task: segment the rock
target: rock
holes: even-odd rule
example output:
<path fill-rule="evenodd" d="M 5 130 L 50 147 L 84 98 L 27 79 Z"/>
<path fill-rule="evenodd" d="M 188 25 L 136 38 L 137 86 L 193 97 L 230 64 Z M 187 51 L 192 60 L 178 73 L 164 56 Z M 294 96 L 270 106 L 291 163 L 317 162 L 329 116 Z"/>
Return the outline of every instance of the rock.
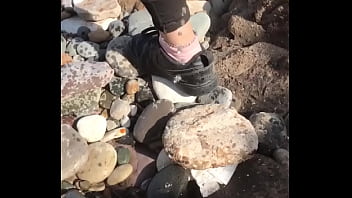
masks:
<path fill-rule="evenodd" d="M 103 182 L 99 182 L 101 183 L 94 184 L 89 187 L 88 191 L 93 192 L 97 192 L 104 191 L 105 189 L 105 183 Z"/>
<path fill-rule="evenodd" d="M 178 198 L 182 192 L 186 189 L 188 181 L 188 179 L 190 176 L 189 171 L 179 166 L 175 165 L 170 165 L 162 170 L 154 176 L 152 180 L 149 185 L 147 192 L 147 197 L 170 198 Z"/>
<path fill-rule="evenodd" d="M 66 115 L 68 116 L 62 116 L 61 119 L 61 124 L 67 124 L 71 126 L 73 126 L 73 124 L 75 121 L 76 117 L 71 115 Z"/>
<path fill-rule="evenodd" d="M 110 185 L 114 185 L 124 181 L 126 179 L 130 176 L 133 170 L 133 169 L 132 165 L 128 164 L 124 164 L 119 166 L 112 172 L 112 174 L 108 177 L 107 182 L 107 184 Z"/>
<path fill-rule="evenodd" d="M 72 62 L 75 63 L 80 62 L 84 62 L 84 58 L 79 55 L 75 55 L 74 57 L 73 55 Z"/>
<path fill-rule="evenodd" d="M 106 133 L 102 140 L 100 141 L 103 142 L 107 142 L 111 140 L 125 136 L 128 132 L 128 130 L 124 127 L 119 127 L 121 128 L 117 128 L 110 131 Z"/>
<path fill-rule="evenodd" d="M 192 177 L 196 180 L 196 182 L 200 189 L 200 191 L 203 197 L 207 197 L 212 194 L 219 190 L 220 188 L 219 184 L 222 184 L 227 185 L 236 169 L 237 165 L 231 165 L 224 167 L 212 168 L 204 170 L 191 170 Z"/>
<path fill-rule="evenodd" d="M 251 123 L 233 108 L 227 108 L 222 105 L 214 104 L 209 104 L 205 105 L 200 105 L 180 111 L 170 118 L 166 125 L 163 136 L 163 142 L 166 153 L 168 153 L 171 159 L 186 168 L 200 170 L 225 166 L 233 164 L 237 164 L 249 158 L 252 153 L 258 148 L 258 137 Z"/>
<path fill-rule="evenodd" d="M 107 126 L 106 130 L 109 131 L 113 130 L 114 129 L 115 129 L 120 126 L 120 125 L 119 121 L 115 120 L 107 120 Z"/>
<path fill-rule="evenodd" d="M 131 123 L 131 122 L 128 116 L 126 115 L 124 115 L 120 121 L 122 127 L 126 127 L 126 128 L 130 127 Z"/>
<path fill-rule="evenodd" d="M 265 156 L 256 154 L 254 157 L 238 165 L 234 174 L 228 185 L 218 191 L 211 196 L 211 198 L 221 198 L 226 197 L 229 195 L 234 195 L 238 198 L 258 197 L 275 198 L 285 198 L 289 197 L 289 178 L 288 171 L 287 167 L 278 164 L 270 158 Z"/>
<path fill-rule="evenodd" d="M 84 26 L 80 26 L 82 27 L 79 27 L 77 31 L 77 35 L 85 40 L 85 41 L 89 39 L 88 36 L 88 35 L 91 31 L 88 27 Z"/>
<path fill-rule="evenodd" d="M 121 147 L 123 148 L 119 148 L 118 151 L 118 157 L 117 155 L 118 164 L 120 165 L 129 163 L 130 159 L 130 153 L 129 149 L 125 148 Z"/>
<path fill-rule="evenodd" d="M 72 0 L 61 0 L 61 5 L 65 8 L 72 8 L 73 7 Z"/>
<path fill-rule="evenodd" d="M 218 60 L 217 67 L 218 68 L 224 67 L 228 68 L 226 72 L 234 76 L 238 76 L 244 73 L 250 69 L 254 66 L 258 67 L 262 67 L 266 65 L 270 62 L 276 62 L 282 57 L 288 55 L 288 51 L 284 49 L 268 43 L 259 42 L 254 44 L 249 47 L 240 48 L 228 53 L 224 58 Z"/>
<path fill-rule="evenodd" d="M 207 197 L 214 193 L 220 189 L 220 185 L 217 182 L 214 176 L 206 171 L 207 170 L 191 170 L 192 177 L 194 178 L 196 182 L 200 189 L 200 194 L 201 192 L 202 197 Z"/>
<path fill-rule="evenodd" d="M 128 116 L 132 116 L 132 117 L 136 115 L 138 110 L 138 107 L 135 105 L 130 105 L 130 108 L 131 110 Z"/>
<path fill-rule="evenodd" d="M 88 141 L 86 142 L 95 142 L 101 140 L 104 136 L 106 129 L 107 125 L 106 120 L 103 116 L 99 115 L 92 115 L 90 116 L 86 116 L 79 119 L 77 123 L 77 128 L 80 135 Z"/>
<path fill-rule="evenodd" d="M 279 148 L 281 149 L 276 149 L 273 153 L 273 158 L 279 163 L 283 165 L 288 165 L 289 163 L 289 151 L 285 149 L 283 149 Z"/>
<path fill-rule="evenodd" d="M 94 56 L 98 56 L 99 46 L 98 44 L 89 41 L 86 41 L 82 42 L 78 45 L 77 50 L 78 54 L 85 58 L 94 57 Z"/>
<path fill-rule="evenodd" d="M 77 117 L 94 114 L 98 112 L 99 112 L 99 106 L 98 104 L 99 98 L 101 94 L 101 90 L 102 89 L 98 88 L 97 89 L 93 89 L 85 91 L 75 94 L 69 98 L 61 100 L 61 115 L 68 115 L 73 114 Z"/>
<path fill-rule="evenodd" d="M 278 115 L 273 113 L 259 112 L 261 113 L 252 114 L 249 119 L 255 129 L 256 134 L 257 132 L 259 142 L 258 153 L 266 155 L 271 156 L 274 150 L 280 148 L 287 148 L 288 145 L 286 128 L 283 119 Z"/>
<path fill-rule="evenodd" d="M 77 47 L 77 45 L 75 49 L 74 46 L 74 45 L 72 41 L 68 43 L 66 47 L 66 51 L 68 54 L 68 55 L 72 56 L 76 56 L 77 54 L 77 50 L 76 52 Z"/>
<path fill-rule="evenodd" d="M 64 190 L 69 190 L 75 188 L 75 186 L 66 181 L 62 181 L 61 184 L 61 191 Z"/>
<path fill-rule="evenodd" d="M 154 90 L 159 100 L 160 99 L 166 99 L 172 101 L 173 103 L 184 102 L 190 103 L 195 102 L 196 98 L 196 96 L 191 96 L 186 94 L 181 90 L 179 89 L 170 81 L 161 77 L 152 75 L 152 82 Z"/>
<path fill-rule="evenodd" d="M 128 95 L 129 94 L 131 95 L 134 94 L 139 91 L 139 84 L 137 80 L 129 80 L 126 84 L 125 88 Z"/>
<path fill-rule="evenodd" d="M 123 31 L 124 33 L 125 27 L 125 26 L 123 22 L 119 20 L 114 20 L 116 21 L 111 22 L 109 25 L 108 29 L 112 36 L 115 38 L 120 36 Z"/>
<path fill-rule="evenodd" d="M 212 12 L 214 12 L 217 16 L 221 16 L 223 14 L 227 11 L 229 6 L 231 2 L 231 0 L 210 0 L 211 8 Z"/>
<path fill-rule="evenodd" d="M 289 112 L 285 118 L 285 123 L 287 130 L 287 134 L 289 137 Z"/>
<path fill-rule="evenodd" d="M 61 34 L 61 53 L 63 54 L 66 50 L 66 40 Z"/>
<path fill-rule="evenodd" d="M 82 92 L 91 89 L 99 88 L 103 87 L 112 79 L 113 75 L 113 71 L 107 63 L 103 62 L 97 62 L 93 63 L 85 62 L 77 62 L 68 64 L 64 67 L 61 68 L 61 100 L 68 98 L 74 94 Z"/>
<path fill-rule="evenodd" d="M 61 66 L 66 65 L 64 64 L 71 63 L 73 61 L 71 56 L 66 53 L 63 53 L 61 56 Z"/>
<path fill-rule="evenodd" d="M 71 126 L 66 124 L 62 124 L 61 127 L 61 181 L 66 179 L 75 175 L 78 170 L 87 162 L 88 158 L 88 147 L 87 143 Z"/>
<path fill-rule="evenodd" d="M 262 26 L 257 24 L 257 23 L 250 21 L 247 20 L 239 16 L 233 15 L 230 19 L 228 23 L 228 28 L 236 40 L 243 46 L 245 46 L 253 44 L 261 41 L 265 41 L 265 33 L 266 33 Z"/>
<path fill-rule="evenodd" d="M 118 98 L 112 103 L 112 105 L 110 111 L 110 113 L 111 117 L 117 120 L 119 120 L 123 118 L 123 116 L 127 116 L 129 114 L 130 110 L 129 103 L 125 101 Z"/>
<path fill-rule="evenodd" d="M 133 36 L 142 32 L 146 28 L 154 26 L 153 23 L 152 18 L 147 9 L 143 9 L 143 10 L 138 11 L 131 14 L 128 19 L 128 31 L 129 35 Z"/>
<path fill-rule="evenodd" d="M 109 40 L 110 36 L 110 32 L 106 31 L 102 29 L 98 29 L 98 30 L 88 33 L 88 37 L 90 41 L 97 43 L 99 43 Z"/>
<path fill-rule="evenodd" d="M 89 149 L 89 156 L 88 160 L 85 164 L 80 170 L 77 174 L 78 178 L 89 181 L 91 183 L 97 183 L 102 181 L 109 176 L 112 172 L 116 164 L 117 160 L 117 154 L 114 148 L 110 144 L 102 142 L 98 142 L 88 145 Z"/>
<path fill-rule="evenodd" d="M 197 98 L 197 102 L 204 104 L 221 104 L 228 108 L 230 107 L 232 100 L 232 91 L 224 87 L 218 86 L 217 86 L 214 90 L 207 94 L 202 96 L 200 96 Z"/>
<path fill-rule="evenodd" d="M 122 96 L 124 93 L 124 88 L 126 83 L 128 79 L 129 78 L 118 77 L 114 77 L 109 83 L 109 89 L 112 94 L 116 96 Z"/>
<path fill-rule="evenodd" d="M 164 149 L 162 149 L 159 154 L 157 158 L 156 163 L 157 170 L 158 172 L 162 170 L 164 168 L 172 164 L 174 164 L 174 163 L 168 156 Z"/>
<path fill-rule="evenodd" d="M 79 180 L 81 181 L 77 181 L 75 184 L 77 189 L 79 189 L 83 191 L 84 191 L 88 190 L 91 185 L 89 181 Z"/>
<path fill-rule="evenodd" d="M 128 102 L 130 104 L 134 103 L 135 99 L 135 95 L 133 94 L 134 95 L 125 94 L 121 99 Z"/>
<path fill-rule="evenodd" d="M 117 97 L 110 93 L 109 91 L 105 90 L 104 90 L 100 97 L 99 102 L 99 106 L 105 109 L 110 109 L 112 103 Z"/>
<path fill-rule="evenodd" d="M 204 40 L 204 38 L 210 27 L 211 22 L 210 18 L 206 13 L 202 12 L 200 13 L 198 13 L 190 17 L 190 21 L 192 25 L 193 29 L 198 37 L 199 42 L 203 42 Z"/>
<path fill-rule="evenodd" d="M 81 27 L 86 27 L 91 31 L 95 31 L 99 29 L 107 30 L 110 23 L 111 22 L 117 19 L 115 18 L 111 18 L 104 20 L 96 22 L 92 22 L 86 21 L 77 16 L 69 18 L 61 21 L 61 31 L 63 31 L 69 33 L 76 34 Z"/>
<path fill-rule="evenodd" d="M 100 21 L 108 18 L 112 18 L 117 17 L 119 16 L 121 12 L 121 8 L 117 1 L 118 0 L 73 0 L 74 8 L 75 12 L 83 19 L 89 21 Z"/>
<path fill-rule="evenodd" d="M 65 19 L 69 18 L 73 15 L 71 13 L 64 10 L 64 11 L 61 12 L 61 21 Z"/>
<path fill-rule="evenodd" d="M 109 118 L 109 114 L 107 110 L 108 109 L 102 109 L 104 110 L 100 109 L 101 111 L 101 113 L 99 115 L 103 116 L 106 120 L 107 119 Z"/>
<path fill-rule="evenodd" d="M 127 36 L 123 36 L 121 37 L 117 37 L 112 40 L 109 44 L 107 48 L 106 56 L 106 60 L 109 64 L 115 71 L 116 75 L 120 76 L 121 77 L 131 78 L 135 78 L 138 76 L 138 72 L 134 66 L 127 60 L 123 54 L 125 53 L 124 48 L 128 42 L 131 38 L 132 37 Z"/>
<path fill-rule="evenodd" d="M 198 103 L 185 103 L 181 102 L 183 103 L 175 103 L 174 105 L 177 111 L 184 109 L 193 107 L 197 105 L 202 105 Z"/>
<path fill-rule="evenodd" d="M 193 15 L 199 12 L 206 12 L 208 15 L 211 9 L 211 5 L 208 1 L 202 0 L 198 0 L 200 1 L 186 1 L 188 7 L 190 11 L 190 15 Z"/>
<path fill-rule="evenodd" d="M 74 189 L 72 190 L 71 190 L 64 194 L 64 196 L 60 198 L 85 198 L 85 196 L 78 191 L 79 190 Z"/>
<path fill-rule="evenodd" d="M 150 103 L 155 101 L 153 94 L 150 88 L 148 87 L 140 87 L 140 89 L 136 94 L 136 101 L 139 103 Z"/>
<path fill-rule="evenodd" d="M 132 148 L 132 146 L 124 145 L 119 145 L 130 150 L 130 159 L 129 164 L 131 164 L 133 168 L 132 174 L 123 182 L 122 182 L 117 186 L 116 187 L 117 189 L 124 190 L 130 187 L 134 186 L 139 187 L 144 180 L 146 179 L 154 176 L 156 168 L 154 158 L 150 157 L 150 153 L 145 154 L 140 152 L 142 149 L 144 152 L 148 150 L 147 149 L 142 147 L 142 148 L 138 145 L 137 144 L 135 148 Z"/>
<path fill-rule="evenodd" d="M 144 8 L 144 7 L 143 3 L 139 0 L 118 0 L 118 2 L 120 5 L 122 9 L 122 12 L 129 13 L 133 12 L 135 9 L 140 10 Z"/>
<path fill-rule="evenodd" d="M 159 100 L 151 104 L 146 107 L 138 118 L 133 130 L 133 134 L 135 138 L 138 142 L 147 144 L 160 138 L 166 123 L 169 117 L 175 110 L 173 103 L 170 101 L 163 99 L 164 100 Z"/>
<path fill-rule="evenodd" d="M 237 165 L 228 165 L 230 166 L 223 167 L 213 168 L 202 170 L 191 170 L 191 174 L 192 176 L 195 180 L 200 189 L 200 191 L 203 197 L 207 197 L 220 189 L 220 185 L 219 184 L 227 185 L 229 182 L 236 169 Z"/>

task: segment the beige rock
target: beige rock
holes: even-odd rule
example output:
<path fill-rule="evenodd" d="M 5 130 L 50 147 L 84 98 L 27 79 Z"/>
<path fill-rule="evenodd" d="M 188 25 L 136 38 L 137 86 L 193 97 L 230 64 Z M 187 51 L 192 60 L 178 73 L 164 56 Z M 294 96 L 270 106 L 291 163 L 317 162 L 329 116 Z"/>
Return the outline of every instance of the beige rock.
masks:
<path fill-rule="evenodd" d="M 78 15 L 79 16 L 84 19 L 88 21 L 98 21 L 119 16 L 121 12 L 121 8 L 117 1 L 118 0 L 73 0 L 74 5 L 74 9 Z"/>
<path fill-rule="evenodd" d="M 107 180 L 107 184 L 110 185 L 114 185 L 119 183 L 123 181 L 129 177 L 133 171 L 133 169 L 132 165 L 128 164 L 124 164 L 119 166 L 111 173 Z"/>
<path fill-rule="evenodd" d="M 110 175 L 114 168 L 117 162 L 117 155 L 116 151 L 113 146 L 107 143 L 99 142 L 95 142 L 97 143 L 90 144 L 88 147 L 89 151 L 89 155 L 88 160 L 86 163 L 80 170 L 77 174 L 77 177 L 82 180 L 86 180 L 90 182 L 91 183 L 97 183 L 101 182 Z"/>
<path fill-rule="evenodd" d="M 163 136 L 163 140 L 165 151 L 169 154 L 170 158 L 182 166 L 186 168 L 201 170 L 209 168 L 214 168 L 233 164 L 237 164 L 249 158 L 252 153 L 258 148 L 258 137 L 252 124 L 245 118 L 239 114 L 232 108 L 228 109 L 221 105 L 217 104 L 209 104 L 205 105 L 199 105 L 191 108 L 185 109 L 177 113 L 170 119 L 166 125 Z"/>

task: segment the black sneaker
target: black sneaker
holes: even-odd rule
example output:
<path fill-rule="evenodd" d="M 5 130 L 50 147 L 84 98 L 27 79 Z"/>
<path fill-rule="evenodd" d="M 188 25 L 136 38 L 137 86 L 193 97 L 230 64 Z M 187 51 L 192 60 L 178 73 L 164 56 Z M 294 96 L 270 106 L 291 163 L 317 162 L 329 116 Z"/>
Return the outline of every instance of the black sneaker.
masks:
<path fill-rule="evenodd" d="M 172 59 L 161 47 L 159 43 L 159 31 L 152 27 L 142 30 L 142 33 L 136 35 L 130 40 L 128 48 L 127 46 L 126 57 L 142 74 L 154 75 L 162 77 L 171 81 L 182 91 L 189 95 L 198 96 L 206 94 L 213 90 L 217 85 L 217 79 L 213 67 L 213 56 L 209 51 L 203 50 L 194 56 L 188 63 L 184 64 L 179 63 Z"/>

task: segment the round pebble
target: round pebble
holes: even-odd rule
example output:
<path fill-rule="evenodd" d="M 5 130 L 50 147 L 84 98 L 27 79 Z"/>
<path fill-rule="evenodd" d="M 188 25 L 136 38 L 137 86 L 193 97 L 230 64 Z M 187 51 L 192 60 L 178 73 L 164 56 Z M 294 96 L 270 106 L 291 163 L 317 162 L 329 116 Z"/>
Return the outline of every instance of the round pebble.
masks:
<path fill-rule="evenodd" d="M 134 103 L 135 99 L 135 95 L 134 94 L 130 95 L 128 94 L 124 94 L 126 95 L 123 95 L 121 99 L 128 102 L 129 104 Z"/>
<path fill-rule="evenodd" d="M 125 29 L 124 23 L 123 22 L 119 20 L 115 20 L 110 23 L 108 28 L 109 32 L 114 36 L 112 37 L 117 37 L 121 35 L 121 34 Z"/>
<path fill-rule="evenodd" d="M 128 132 L 128 130 L 126 128 L 122 127 L 121 128 L 117 128 L 110 131 L 106 133 L 102 140 L 100 141 L 103 142 L 107 142 L 111 140 L 125 136 Z"/>
<path fill-rule="evenodd" d="M 118 127 L 119 127 L 119 121 L 113 120 L 107 120 L 107 129 L 106 127 L 107 131 L 110 131 Z"/>
<path fill-rule="evenodd" d="M 128 79 L 126 78 L 120 77 L 116 77 L 112 79 L 109 83 L 109 89 L 112 94 L 116 96 L 122 96 L 124 93 L 124 89 L 125 83 L 126 83 Z"/>
<path fill-rule="evenodd" d="M 62 124 L 61 127 L 61 180 L 64 180 L 71 177 L 75 175 L 78 170 L 87 162 L 89 154 L 87 142 L 80 136 L 80 134 L 69 125 L 65 124 Z"/>
<path fill-rule="evenodd" d="M 175 164 L 174 163 L 168 156 L 164 149 L 162 149 L 159 154 L 156 161 L 156 166 L 158 171 L 159 171 L 171 164 Z"/>
<path fill-rule="evenodd" d="M 130 127 L 131 123 L 130 119 L 129 118 L 129 117 L 124 115 L 122 119 L 121 118 L 120 123 L 122 127 L 126 127 L 126 128 Z"/>
<path fill-rule="evenodd" d="M 110 113 L 111 117 L 117 120 L 119 120 L 123 118 L 123 116 L 127 116 L 128 115 L 130 111 L 130 107 L 128 102 L 120 99 L 118 98 L 113 102 L 111 106 Z"/>
<path fill-rule="evenodd" d="M 133 170 L 133 169 L 132 165 L 128 164 L 124 164 L 119 166 L 111 173 L 107 180 L 107 184 L 110 185 L 114 185 L 122 182 L 128 178 L 131 174 Z"/>
<path fill-rule="evenodd" d="M 77 55 L 77 52 L 75 48 L 73 46 L 75 45 L 71 42 L 70 41 L 66 47 L 66 51 L 70 56 L 74 56 Z"/>
<path fill-rule="evenodd" d="M 118 149 L 118 155 L 117 157 L 119 166 L 120 165 L 129 163 L 130 159 L 130 153 L 129 149 L 125 148 L 122 148 L 122 147 Z"/>
<path fill-rule="evenodd" d="M 135 105 L 130 105 L 131 112 L 130 110 L 129 116 L 133 116 L 132 117 L 136 115 L 138 110 L 138 107 Z"/>
<path fill-rule="evenodd" d="M 287 149 L 280 149 L 282 148 L 275 150 L 273 153 L 273 158 L 279 163 L 283 165 L 288 165 L 289 163 L 289 151 L 285 150 Z"/>
<path fill-rule="evenodd" d="M 79 27 L 77 31 L 77 35 L 85 40 L 86 40 L 90 39 L 88 37 L 89 32 L 91 32 L 91 31 L 88 27 L 82 26 L 80 27 Z"/>
<path fill-rule="evenodd" d="M 79 44 L 77 48 L 77 53 L 83 57 L 86 58 L 98 56 L 99 46 L 98 44 L 88 41 L 84 41 Z"/>
<path fill-rule="evenodd" d="M 61 53 L 65 53 L 66 49 L 66 40 L 61 34 Z"/>
<path fill-rule="evenodd" d="M 95 142 L 101 140 L 104 136 L 106 129 L 107 125 L 106 120 L 103 116 L 99 115 L 89 115 L 91 116 L 86 116 L 79 119 L 77 123 L 77 127 L 79 134 L 89 142 Z"/>
<path fill-rule="evenodd" d="M 126 84 L 126 86 L 125 86 L 127 94 L 131 94 L 130 95 L 134 94 L 139 91 L 139 84 L 137 80 L 129 80 Z"/>
<path fill-rule="evenodd" d="M 93 192 L 97 192 L 104 191 L 105 189 L 105 183 L 103 182 L 99 182 L 101 183 L 94 184 L 89 187 L 88 191 Z"/>
<path fill-rule="evenodd" d="M 102 29 L 98 29 L 98 30 L 91 32 L 88 33 L 88 37 L 90 41 L 97 43 L 100 43 L 109 39 L 110 35 L 110 32 L 106 31 Z"/>
<path fill-rule="evenodd" d="M 116 151 L 113 146 L 107 143 L 101 142 L 98 142 L 88 145 L 89 149 L 89 155 L 88 160 L 85 164 L 80 170 L 77 174 L 77 177 L 80 179 L 89 181 L 91 183 L 96 183 L 101 182 L 109 176 L 112 172 L 117 162 L 117 155 Z"/>
<path fill-rule="evenodd" d="M 79 55 L 75 55 L 74 57 L 73 55 L 72 62 L 83 62 L 84 60 L 84 58 L 83 57 Z"/>

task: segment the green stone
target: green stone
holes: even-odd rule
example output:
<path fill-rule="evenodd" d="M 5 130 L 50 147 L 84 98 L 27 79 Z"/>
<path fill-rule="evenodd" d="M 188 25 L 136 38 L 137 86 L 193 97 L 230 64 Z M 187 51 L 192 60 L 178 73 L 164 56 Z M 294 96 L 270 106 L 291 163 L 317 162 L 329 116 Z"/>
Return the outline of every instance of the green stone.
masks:
<path fill-rule="evenodd" d="M 118 150 L 118 154 L 117 159 L 118 157 L 118 163 L 119 165 L 124 164 L 125 164 L 129 163 L 130 159 L 130 151 L 126 148 L 119 148 Z"/>
<path fill-rule="evenodd" d="M 100 107 L 107 109 L 110 109 L 112 103 L 117 97 L 110 93 L 109 91 L 105 90 L 101 95 L 99 102 Z"/>
<path fill-rule="evenodd" d="M 94 89 L 85 91 L 74 95 L 71 97 L 61 101 L 61 115 L 68 115 L 73 114 L 79 117 L 85 115 L 87 115 L 95 113 L 99 111 L 99 99 L 101 94 L 101 90 L 99 87 L 98 89 Z"/>
<path fill-rule="evenodd" d="M 125 85 L 128 80 L 128 78 L 118 77 L 116 77 L 112 79 L 109 84 L 110 91 L 113 95 L 118 96 L 122 96 L 125 92 Z"/>

